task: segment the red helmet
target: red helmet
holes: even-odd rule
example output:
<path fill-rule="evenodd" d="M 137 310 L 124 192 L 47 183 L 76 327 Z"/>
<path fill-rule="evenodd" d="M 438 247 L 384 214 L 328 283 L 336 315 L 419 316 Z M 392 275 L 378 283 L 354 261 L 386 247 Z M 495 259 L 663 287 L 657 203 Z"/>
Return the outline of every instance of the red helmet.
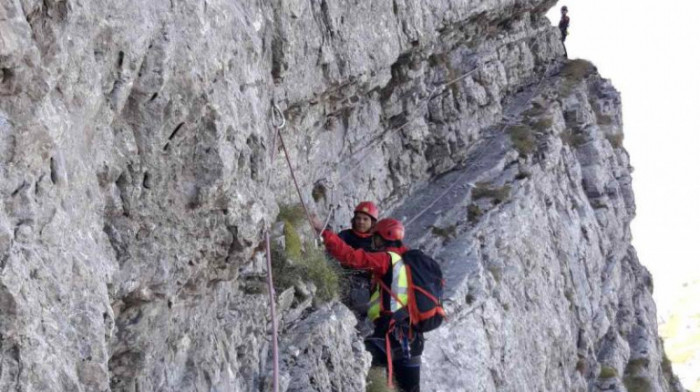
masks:
<path fill-rule="evenodd" d="M 389 218 L 384 218 L 386 219 L 379 220 L 374 227 L 372 233 L 375 234 L 379 234 L 384 240 L 391 241 L 396 241 L 403 240 L 404 236 L 404 227 L 402 223 L 398 220 Z"/>
<path fill-rule="evenodd" d="M 378 210 L 377 208 L 372 202 L 368 201 L 363 201 L 357 205 L 354 211 L 354 213 L 359 213 L 357 212 L 363 213 L 369 216 L 375 220 L 375 222 L 378 218 Z"/>

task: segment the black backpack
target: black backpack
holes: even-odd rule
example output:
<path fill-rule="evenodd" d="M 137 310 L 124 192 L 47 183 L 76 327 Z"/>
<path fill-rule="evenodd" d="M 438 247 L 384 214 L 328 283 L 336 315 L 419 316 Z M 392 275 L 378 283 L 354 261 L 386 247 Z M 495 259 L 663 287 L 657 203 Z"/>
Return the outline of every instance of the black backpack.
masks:
<path fill-rule="evenodd" d="M 407 268 L 408 286 L 408 304 L 400 309 L 391 316 L 397 326 L 409 322 L 412 330 L 419 332 L 429 332 L 439 327 L 446 318 L 446 314 L 442 306 L 444 283 L 442 272 L 438 263 L 420 250 L 414 249 L 406 252 L 402 255 L 402 259 Z M 383 290 L 388 290 L 390 295 L 395 296 L 386 285 L 382 284 Z"/>

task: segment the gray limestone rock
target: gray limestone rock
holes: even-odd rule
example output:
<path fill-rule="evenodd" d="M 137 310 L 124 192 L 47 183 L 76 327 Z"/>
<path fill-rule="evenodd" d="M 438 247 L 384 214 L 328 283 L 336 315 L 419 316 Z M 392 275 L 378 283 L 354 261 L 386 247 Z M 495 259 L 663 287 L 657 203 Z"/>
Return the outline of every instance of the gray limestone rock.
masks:
<path fill-rule="evenodd" d="M 346 223 L 357 200 L 377 200 L 384 214 L 405 218 L 411 243 L 435 253 L 448 273 L 450 324 L 428 335 L 423 378 L 424 390 L 622 390 L 636 384 L 660 391 L 681 390 L 663 359 L 655 321 L 651 276 L 639 263 L 630 242 L 629 223 L 635 213 L 629 159 L 622 145 L 620 99 L 613 87 L 585 63 L 564 63 L 558 32 L 543 16 L 554 0 L 506 0 L 357 2 L 301 1 L 144 1 L 6 0 L 0 6 L 0 390 L 55 391 L 260 391 L 270 384 L 271 345 L 263 235 L 269 229 L 282 247 L 283 228 L 273 226 L 281 206 L 297 202 L 272 119 L 275 106 L 286 116 L 282 133 L 308 206 L 336 226 Z M 364 390 L 368 361 L 352 313 L 339 303 L 319 304 L 315 285 L 303 280 L 281 298 L 282 390 Z M 451 228 L 447 237 L 433 235 L 429 227 Z M 474 197 L 477 187 L 486 186 L 490 196 Z"/>

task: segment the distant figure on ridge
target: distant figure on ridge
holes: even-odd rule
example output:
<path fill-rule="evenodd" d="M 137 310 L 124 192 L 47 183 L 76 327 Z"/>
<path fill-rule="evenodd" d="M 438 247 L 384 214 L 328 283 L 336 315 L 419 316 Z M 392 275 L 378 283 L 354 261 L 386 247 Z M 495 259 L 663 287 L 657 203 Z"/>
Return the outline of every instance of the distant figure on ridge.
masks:
<path fill-rule="evenodd" d="M 561 39 L 563 46 L 564 44 L 565 55 L 568 59 L 568 54 L 566 50 L 565 41 L 568 34 L 568 29 L 570 21 L 568 14 L 568 6 L 561 6 L 561 18 L 558 25 L 561 33 Z"/>

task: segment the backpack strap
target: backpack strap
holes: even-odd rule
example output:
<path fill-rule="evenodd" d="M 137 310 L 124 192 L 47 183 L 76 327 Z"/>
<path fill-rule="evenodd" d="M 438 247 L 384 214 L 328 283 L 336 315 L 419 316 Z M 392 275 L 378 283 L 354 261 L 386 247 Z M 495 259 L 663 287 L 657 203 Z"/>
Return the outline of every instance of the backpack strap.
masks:
<path fill-rule="evenodd" d="M 402 309 L 406 307 L 407 304 L 404 303 L 381 279 L 377 279 L 377 282 L 384 291 L 385 291 L 391 296 L 399 303 L 402 305 Z"/>

